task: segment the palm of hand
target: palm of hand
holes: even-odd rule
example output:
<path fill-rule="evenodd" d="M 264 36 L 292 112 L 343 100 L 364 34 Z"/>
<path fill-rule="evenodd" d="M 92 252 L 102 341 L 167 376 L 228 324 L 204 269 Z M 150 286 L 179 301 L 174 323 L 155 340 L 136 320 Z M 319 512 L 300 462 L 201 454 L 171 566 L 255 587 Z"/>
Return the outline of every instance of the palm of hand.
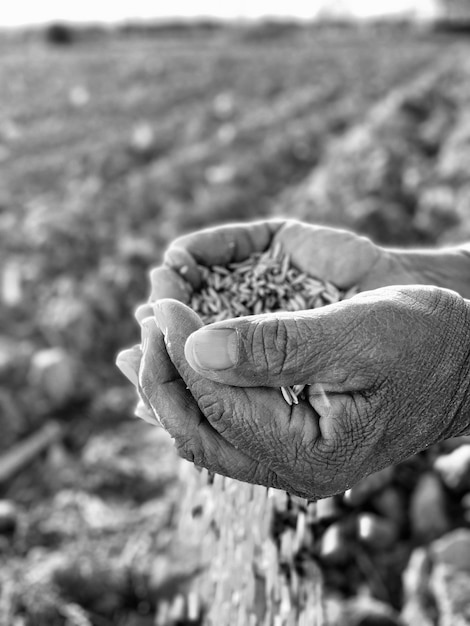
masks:
<path fill-rule="evenodd" d="M 410 282 L 397 258 L 375 245 L 368 239 L 346 231 L 288 220 L 280 222 L 273 221 L 220 227 L 197 232 L 177 239 L 165 254 L 165 265 L 153 271 L 151 276 L 152 290 L 150 297 L 151 303 L 167 296 L 189 304 L 191 293 L 200 287 L 202 277 L 198 266 L 225 265 L 246 260 L 250 255 L 280 245 L 283 252 L 288 254 L 294 267 L 318 279 L 332 283 L 337 287 L 346 290 L 357 286 L 359 292 L 387 285 Z"/>
<path fill-rule="evenodd" d="M 293 265 L 302 271 L 306 272 L 322 280 L 329 281 L 342 290 L 357 286 L 362 290 L 368 289 L 369 277 L 376 267 L 383 259 L 384 253 L 368 239 L 347 231 L 293 222 L 287 222 L 276 234 L 272 242 L 279 242 L 290 257 Z M 383 274 L 380 279 L 386 284 L 387 277 Z"/>

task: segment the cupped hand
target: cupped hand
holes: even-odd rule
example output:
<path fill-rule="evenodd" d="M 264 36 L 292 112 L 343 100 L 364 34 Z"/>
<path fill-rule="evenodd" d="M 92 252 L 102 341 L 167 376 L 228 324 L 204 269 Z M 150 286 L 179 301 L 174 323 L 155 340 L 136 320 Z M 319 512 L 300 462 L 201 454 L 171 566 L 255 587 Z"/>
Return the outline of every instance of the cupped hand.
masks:
<path fill-rule="evenodd" d="M 204 326 L 196 314 L 176 300 L 161 300 L 154 305 L 155 318 L 147 318 L 143 325 L 143 352 L 137 380 L 145 401 L 171 435 L 181 456 L 209 470 L 245 481 L 276 487 L 312 499 L 344 491 L 369 473 L 402 460 L 440 440 L 469 431 L 470 340 L 468 334 L 470 318 L 469 303 L 452 291 L 427 287 L 392 287 L 359 294 L 351 299 L 317 310 L 254 316 Z M 292 407 L 284 403 L 278 387 L 308 383 L 308 396 Z"/>
<path fill-rule="evenodd" d="M 244 261 L 252 254 L 262 252 L 279 244 L 283 252 L 289 254 L 292 265 L 318 279 L 331 282 L 342 290 L 356 287 L 361 291 L 394 284 L 406 284 L 418 282 L 400 262 L 400 254 L 396 251 L 387 250 L 376 245 L 369 239 L 349 231 L 309 224 L 293 220 L 268 220 L 264 221 L 227 225 L 201 230 L 179 238 L 172 243 L 166 252 L 163 266 L 155 269 L 151 274 L 151 302 L 166 297 L 175 298 L 185 303 L 189 303 L 191 291 L 199 288 L 201 281 L 199 266 L 226 265 L 230 263 Z M 149 310 L 143 309 L 144 314 Z"/>

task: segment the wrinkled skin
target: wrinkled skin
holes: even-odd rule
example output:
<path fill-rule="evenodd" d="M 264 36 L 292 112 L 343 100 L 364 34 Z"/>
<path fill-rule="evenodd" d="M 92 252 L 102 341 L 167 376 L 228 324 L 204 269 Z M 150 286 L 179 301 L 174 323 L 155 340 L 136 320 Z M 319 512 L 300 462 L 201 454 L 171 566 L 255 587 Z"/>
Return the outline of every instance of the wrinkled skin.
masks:
<path fill-rule="evenodd" d="M 152 272 L 152 308 L 142 307 L 137 317 L 144 317 L 142 350 L 137 383 L 148 408 L 158 415 L 182 457 L 215 472 L 245 481 L 276 487 L 313 499 L 345 491 L 364 476 L 407 457 L 442 439 L 469 432 L 470 328 L 469 303 L 454 292 L 428 286 L 390 287 L 365 292 L 346 301 L 316 310 L 240 318 L 203 327 L 200 318 L 183 304 L 199 281 L 196 263 L 227 264 L 280 240 L 299 268 L 346 288 L 356 284 L 363 290 L 394 282 L 417 282 L 396 256 L 351 233 L 293 223 L 268 222 L 263 224 L 218 229 L 187 236 L 177 241 L 166 254 L 167 265 Z M 207 347 L 221 341 L 220 329 L 234 331 L 229 340 L 233 364 L 221 368 L 207 365 Z M 311 385 L 307 398 L 291 408 L 283 401 L 278 387 L 302 383 Z"/>

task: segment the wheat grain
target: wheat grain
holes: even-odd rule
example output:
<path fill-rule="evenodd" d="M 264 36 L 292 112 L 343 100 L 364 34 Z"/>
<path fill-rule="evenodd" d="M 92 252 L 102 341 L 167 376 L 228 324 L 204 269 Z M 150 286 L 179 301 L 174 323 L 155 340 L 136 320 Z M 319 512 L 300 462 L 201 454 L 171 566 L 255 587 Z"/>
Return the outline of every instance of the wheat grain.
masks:
<path fill-rule="evenodd" d="M 230 263 L 227 267 L 216 265 L 209 267 L 199 265 L 202 281 L 202 287 L 198 292 L 194 293 L 190 304 L 194 311 L 198 313 L 206 324 L 236 317 L 283 311 L 295 311 L 312 309 L 334 303 L 358 293 L 354 287 L 345 292 L 339 289 L 330 282 L 321 280 L 299 270 L 291 264 L 290 256 L 284 252 L 278 241 L 273 247 L 262 253 L 253 254 L 243 261 Z M 305 385 L 295 385 L 291 387 L 282 387 L 281 392 L 286 402 L 290 405 L 297 404 L 304 391 Z"/>

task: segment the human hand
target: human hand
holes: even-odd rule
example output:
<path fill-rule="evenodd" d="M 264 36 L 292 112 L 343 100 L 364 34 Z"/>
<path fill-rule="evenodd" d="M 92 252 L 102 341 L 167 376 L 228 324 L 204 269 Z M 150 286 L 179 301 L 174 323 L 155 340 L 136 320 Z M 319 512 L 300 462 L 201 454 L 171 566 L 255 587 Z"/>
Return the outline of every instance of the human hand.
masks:
<path fill-rule="evenodd" d="M 297 269 L 323 281 L 329 281 L 342 290 L 356 288 L 359 292 L 391 285 L 408 285 L 415 284 L 432 285 L 453 290 L 470 299 L 470 244 L 452 248 L 426 250 L 388 249 L 377 245 L 367 238 L 349 231 L 284 219 L 227 225 L 201 230 L 181 237 L 172 242 L 165 254 L 163 265 L 154 269 L 150 275 L 151 287 L 148 301 L 152 303 L 162 298 L 174 298 L 188 305 L 192 294 L 201 284 L 201 274 L 199 266 L 224 265 L 245 260 L 252 254 L 280 244 L 282 251 L 290 256 L 291 262 Z M 138 322 L 152 314 L 151 307 L 143 303 L 136 311 Z"/>
<path fill-rule="evenodd" d="M 355 286 L 361 291 L 387 285 L 410 283 L 409 272 L 401 266 L 399 253 L 381 248 L 368 239 L 348 231 L 304 223 L 293 220 L 267 220 L 259 222 L 226 225 L 195 232 L 176 239 L 166 251 L 163 267 L 156 268 L 151 275 L 152 290 L 150 296 L 152 302 L 164 297 L 173 297 L 185 303 L 189 302 L 191 291 L 200 287 L 201 275 L 198 266 L 225 265 L 246 260 L 250 255 L 264 251 L 279 244 L 283 252 L 289 255 L 291 262 L 297 269 L 323 281 L 328 281 L 344 291 Z M 414 279 L 410 282 L 419 282 Z"/>
<path fill-rule="evenodd" d="M 212 471 L 245 481 L 276 487 L 312 499 L 344 491 L 366 475 L 401 460 L 443 439 L 469 431 L 469 303 L 453 292 L 427 287 L 377 289 L 324 308 L 310 311 L 253 316 L 204 326 L 196 314 L 176 300 L 162 300 L 154 305 L 157 323 L 150 317 L 143 324 L 143 352 L 138 378 L 142 395 L 170 433 L 181 456 Z M 288 407 L 279 394 L 279 386 L 309 384 L 307 399 Z"/>

